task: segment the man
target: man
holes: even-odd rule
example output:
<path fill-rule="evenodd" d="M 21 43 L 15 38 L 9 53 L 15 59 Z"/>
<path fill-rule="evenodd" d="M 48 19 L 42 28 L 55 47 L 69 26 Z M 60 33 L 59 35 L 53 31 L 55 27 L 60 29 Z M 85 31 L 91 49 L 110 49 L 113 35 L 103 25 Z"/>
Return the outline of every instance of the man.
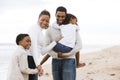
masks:
<path fill-rule="evenodd" d="M 82 46 L 81 41 L 79 34 L 78 32 L 77 35 L 77 39 L 75 47 L 73 49 L 70 53 L 64 54 L 59 54 L 58 56 L 58 53 L 56 53 L 52 50 L 49 52 L 52 57 L 52 68 L 53 80 L 76 80 L 76 69 L 75 54 L 80 50 Z M 55 13 L 56 17 L 56 22 L 54 23 L 53 24 L 51 27 L 49 27 L 46 33 L 46 36 L 47 44 L 50 44 L 54 39 L 55 41 L 55 38 L 61 35 L 61 33 L 59 29 L 56 27 L 59 27 L 61 25 L 65 18 L 67 13 L 67 11 L 65 7 L 60 6 L 60 8 L 59 6 L 56 10 L 56 15 Z M 64 57 L 66 58 L 61 58 Z"/>

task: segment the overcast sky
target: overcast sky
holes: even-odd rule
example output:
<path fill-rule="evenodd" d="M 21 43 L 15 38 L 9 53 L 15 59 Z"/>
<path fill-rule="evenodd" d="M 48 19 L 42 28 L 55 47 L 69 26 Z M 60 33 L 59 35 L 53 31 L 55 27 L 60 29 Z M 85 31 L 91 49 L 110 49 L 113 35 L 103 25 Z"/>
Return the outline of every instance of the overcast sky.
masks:
<path fill-rule="evenodd" d="M 83 44 L 109 44 L 111 45 L 116 44 L 120 44 L 120 36 L 119 38 L 120 32 L 120 0 L 0 0 L 0 43 L 13 43 L 15 42 L 15 38 L 17 34 L 27 32 L 30 26 L 36 24 L 39 13 L 44 9 L 47 9 L 51 14 L 51 18 L 50 23 L 53 23 L 55 20 L 55 11 L 58 6 L 64 6 L 67 8 L 68 12 L 76 15 L 78 19 L 78 23 L 80 26 L 80 34 L 82 38 Z"/>

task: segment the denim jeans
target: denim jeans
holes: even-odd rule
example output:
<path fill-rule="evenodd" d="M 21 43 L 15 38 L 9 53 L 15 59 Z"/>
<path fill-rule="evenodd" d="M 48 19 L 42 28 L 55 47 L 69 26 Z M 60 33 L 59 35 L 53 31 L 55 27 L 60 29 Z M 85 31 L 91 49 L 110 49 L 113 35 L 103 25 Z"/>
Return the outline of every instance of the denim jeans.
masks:
<path fill-rule="evenodd" d="M 66 46 L 60 43 L 57 43 L 53 49 L 54 51 L 59 52 L 66 53 L 70 52 L 73 48 Z"/>
<path fill-rule="evenodd" d="M 53 80 L 76 80 L 76 66 L 75 59 L 70 58 L 68 59 L 52 59 L 52 68 Z"/>

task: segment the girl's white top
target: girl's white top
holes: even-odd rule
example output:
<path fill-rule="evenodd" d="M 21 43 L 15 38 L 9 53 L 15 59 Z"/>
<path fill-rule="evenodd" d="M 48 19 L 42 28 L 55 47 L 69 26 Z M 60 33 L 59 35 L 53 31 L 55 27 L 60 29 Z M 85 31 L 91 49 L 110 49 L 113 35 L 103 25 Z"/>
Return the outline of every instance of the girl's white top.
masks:
<path fill-rule="evenodd" d="M 68 25 L 62 25 L 57 28 L 60 28 L 62 36 L 63 38 L 58 42 L 69 47 L 73 48 L 75 46 L 76 38 L 76 33 L 79 29 L 80 28 L 76 25 L 70 24 L 66 24 Z"/>

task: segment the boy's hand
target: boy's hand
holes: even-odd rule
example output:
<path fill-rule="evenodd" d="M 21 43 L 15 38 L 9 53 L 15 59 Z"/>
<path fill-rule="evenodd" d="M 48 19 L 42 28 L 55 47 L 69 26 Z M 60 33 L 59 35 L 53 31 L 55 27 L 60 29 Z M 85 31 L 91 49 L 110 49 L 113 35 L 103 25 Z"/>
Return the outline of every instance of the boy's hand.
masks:
<path fill-rule="evenodd" d="M 42 69 L 38 72 L 38 76 L 42 76 L 43 74 L 43 69 Z"/>

